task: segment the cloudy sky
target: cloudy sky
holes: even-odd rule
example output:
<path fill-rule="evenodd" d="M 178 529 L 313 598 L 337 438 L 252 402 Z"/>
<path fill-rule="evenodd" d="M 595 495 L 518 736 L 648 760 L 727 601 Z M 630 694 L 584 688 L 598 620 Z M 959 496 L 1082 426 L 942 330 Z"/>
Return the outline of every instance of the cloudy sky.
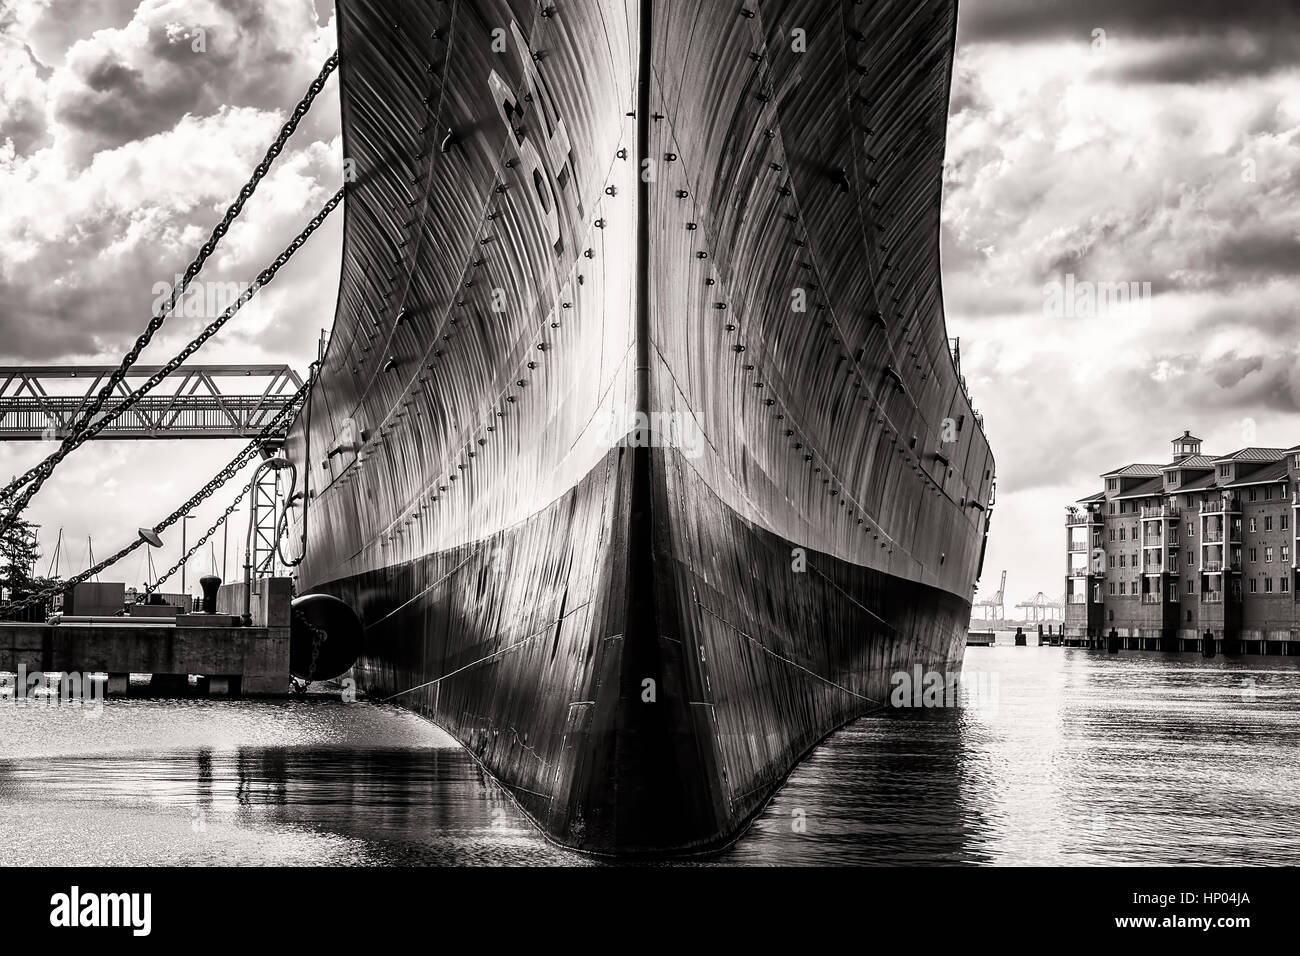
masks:
<path fill-rule="evenodd" d="M 1165 461 L 1171 437 L 1189 427 L 1213 450 L 1300 443 L 1300 345 L 1292 331 L 1300 287 L 1300 4 L 1288 0 L 963 0 L 950 122 L 943 224 L 945 294 L 950 334 L 961 338 L 963 366 L 998 457 L 999 495 L 983 591 L 1007 568 L 1010 600 L 1063 590 L 1063 505 L 1098 488 L 1098 473 L 1129 461 Z M 115 363 L 149 317 L 154 284 L 182 271 L 333 47 L 332 2 L 325 0 L 0 0 L 0 363 Z M 101 556 L 168 512 L 236 451 L 234 443 L 99 443 L 72 455 L 29 510 L 50 545 L 61 524 L 72 541 L 64 573 L 84 567 L 85 536 L 92 533 Z M 226 281 L 249 282 L 335 190 L 340 178 L 337 86 L 332 81 L 203 274 Z M 204 361 L 288 361 L 304 371 L 319 331 L 333 320 L 341 217 L 335 216 L 275 281 L 255 314 L 241 315 L 204 352 Z M 163 361 L 194 333 L 203 319 L 170 320 L 142 361 Z M 24 470 L 49 450 L 39 444 L 0 444 L 0 478 Z M 180 551 L 174 532 L 159 560 L 170 564 Z M 1126 304 L 1113 300 L 1119 282 L 1135 294 Z M 126 577 L 140 579 L 140 559 L 126 561 Z M 206 528 L 217 509 L 208 507 L 195 523 Z"/>

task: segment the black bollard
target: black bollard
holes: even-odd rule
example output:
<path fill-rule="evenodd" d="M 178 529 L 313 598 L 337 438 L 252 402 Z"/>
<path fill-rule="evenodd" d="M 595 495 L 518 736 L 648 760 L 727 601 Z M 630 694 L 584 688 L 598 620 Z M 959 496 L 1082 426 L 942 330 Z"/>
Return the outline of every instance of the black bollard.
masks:
<path fill-rule="evenodd" d="M 1015 646 L 1027 646 L 1027 638 L 1023 631 L 1022 627 L 1017 626 L 1015 634 Z"/>
<path fill-rule="evenodd" d="M 1214 635 L 1208 628 L 1203 637 L 1202 652 L 1203 656 L 1210 659 L 1216 655 L 1216 643 Z"/>
<path fill-rule="evenodd" d="M 204 575 L 199 581 L 203 594 L 201 605 L 201 613 L 215 614 L 216 610 L 218 589 L 222 583 L 222 578 L 214 575 Z"/>
<path fill-rule="evenodd" d="M 1112 628 L 1109 633 L 1107 641 L 1107 647 L 1108 653 L 1114 654 L 1119 652 L 1121 645 L 1121 640 L 1118 635 L 1116 629 Z"/>

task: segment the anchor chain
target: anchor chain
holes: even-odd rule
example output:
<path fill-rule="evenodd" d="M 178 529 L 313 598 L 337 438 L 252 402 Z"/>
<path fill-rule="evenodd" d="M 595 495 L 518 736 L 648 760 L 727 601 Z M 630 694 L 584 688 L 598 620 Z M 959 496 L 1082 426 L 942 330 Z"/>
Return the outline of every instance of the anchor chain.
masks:
<path fill-rule="evenodd" d="M 74 422 L 61 447 L 34 468 L 0 490 L 0 502 L 10 498 L 18 488 L 30 481 L 35 486 L 0 518 L 0 532 L 8 530 L 34 494 L 74 446 L 71 441 L 90 425 L 160 328 L 240 213 L 263 179 L 338 64 L 338 55 L 336 51 L 327 59 L 247 182 L 185 271 L 166 302 L 160 307 L 109 379 Z"/>
<path fill-rule="evenodd" d="M 270 283 L 278 272 L 306 242 L 344 198 L 345 190 L 340 188 L 294 239 L 239 297 L 236 301 L 214 320 L 179 353 L 152 375 L 140 386 L 125 397 L 119 405 L 104 413 L 80 432 L 71 433 L 65 438 L 61 448 L 18 478 L 6 489 L 19 487 L 30 478 L 34 478 L 14 503 L 10 514 L 15 516 L 24 509 L 62 459 L 85 442 L 91 440 L 115 420 L 138 403 L 154 388 L 192 356 L 211 338 L 264 286 Z M 0 492 L 0 500 L 4 499 L 4 492 Z"/>
<path fill-rule="evenodd" d="M 245 485 L 237 496 L 216 521 L 189 551 L 153 583 L 145 586 L 144 595 L 151 595 L 157 591 L 165 581 L 175 574 L 224 523 L 232 515 L 249 492 L 251 485 Z"/>
<path fill-rule="evenodd" d="M 248 445 L 193 496 L 152 530 L 159 533 L 169 527 L 224 485 L 254 458 L 262 447 L 295 413 L 306 391 L 305 383 L 290 400 Z M 15 601 L 0 605 L 0 617 L 45 601 L 57 594 L 64 593 L 115 563 L 145 543 L 142 539 L 138 539 L 111 556 L 66 581 L 45 588 Z"/>

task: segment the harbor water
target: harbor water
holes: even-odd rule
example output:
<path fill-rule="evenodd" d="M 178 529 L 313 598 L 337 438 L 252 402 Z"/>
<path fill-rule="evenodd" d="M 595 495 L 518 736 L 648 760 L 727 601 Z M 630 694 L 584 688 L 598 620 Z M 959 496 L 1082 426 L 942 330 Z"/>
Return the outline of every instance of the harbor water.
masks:
<path fill-rule="evenodd" d="M 694 861 L 713 865 L 920 864 L 1300 864 L 1300 658 L 1201 656 L 1015 646 L 1001 633 L 996 647 L 967 649 L 963 684 L 981 688 L 977 705 L 900 708 L 862 719 L 834 734 L 801 763 L 742 838 L 724 853 Z M 0 699 L 0 837 L 4 864 L 582 865 L 597 862 L 549 845 L 465 751 L 432 724 L 392 706 L 321 699 L 266 702 L 109 699 L 99 713 Z"/>

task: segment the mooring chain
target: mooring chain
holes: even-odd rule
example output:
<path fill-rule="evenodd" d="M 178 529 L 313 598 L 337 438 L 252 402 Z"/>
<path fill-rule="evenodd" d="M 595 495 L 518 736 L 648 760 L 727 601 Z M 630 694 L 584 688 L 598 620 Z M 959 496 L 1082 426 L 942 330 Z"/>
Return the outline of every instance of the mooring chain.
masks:
<path fill-rule="evenodd" d="M 189 551 L 153 583 L 146 586 L 143 592 L 147 595 L 152 595 L 167 580 L 181 568 L 211 537 L 226 521 L 234 512 L 251 489 L 251 484 L 244 486 L 238 495 L 216 521 Z"/>
<path fill-rule="evenodd" d="M 274 433 L 291 418 L 306 392 L 305 383 L 289 401 L 249 444 L 198 492 L 169 516 L 152 529 L 156 532 L 161 532 L 192 510 L 227 482 L 253 459 Z M 144 544 L 143 539 L 138 539 L 98 564 L 67 580 L 6 604 L 0 605 L 0 615 L 9 614 L 44 601 L 53 596 L 67 591 L 112 565 Z"/>
<path fill-rule="evenodd" d="M 157 332 L 215 249 L 271 167 L 338 63 L 337 51 L 328 58 L 248 181 L 189 266 L 167 300 L 159 309 L 96 396 L 73 423 L 60 448 L 35 467 L 0 490 L 0 501 L 10 498 L 18 487 L 31 481 L 32 486 L 0 519 L 0 532 L 8 530 L 31 498 L 67 454 L 76 447 L 74 440 L 92 422 Z"/>
<path fill-rule="evenodd" d="M 63 447 L 56 453 L 60 458 L 92 439 L 128 410 L 136 405 L 154 388 L 170 375 L 194 354 L 211 338 L 264 286 L 270 283 L 278 272 L 306 242 L 344 198 L 345 190 L 339 189 L 299 234 L 234 302 L 179 353 L 115 406 L 78 434 L 68 436 Z M 20 484 L 30 476 L 38 476 L 39 480 L 28 486 L 13 505 L 20 512 L 36 493 L 57 464 L 53 455 L 16 480 L 15 484 Z"/>
<path fill-rule="evenodd" d="M 312 656 L 310 665 L 304 683 L 297 689 L 300 695 L 305 694 L 307 685 L 313 680 L 318 663 L 321 645 L 328 639 L 328 631 L 313 624 L 299 608 L 293 608 L 293 615 L 302 625 L 310 630 L 313 635 Z"/>

